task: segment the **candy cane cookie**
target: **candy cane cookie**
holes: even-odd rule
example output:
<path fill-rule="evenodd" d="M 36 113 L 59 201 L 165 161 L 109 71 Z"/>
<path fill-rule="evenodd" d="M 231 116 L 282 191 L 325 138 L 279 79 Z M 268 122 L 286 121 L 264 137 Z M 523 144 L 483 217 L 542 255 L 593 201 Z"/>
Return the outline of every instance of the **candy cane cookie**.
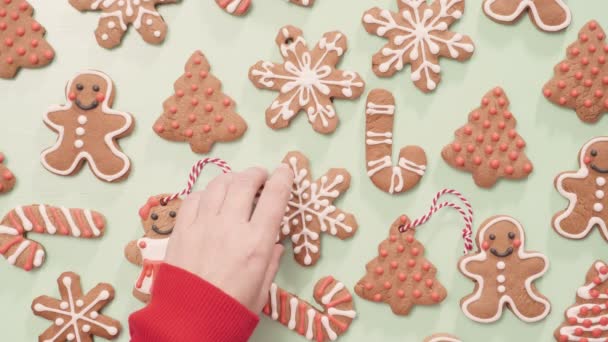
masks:
<path fill-rule="evenodd" d="M 392 156 L 393 132 L 395 108 L 395 99 L 391 92 L 383 89 L 374 89 L 368 94 L 366 109 L 366 130 L 365 137 L 367 174 L 375 185 L 380 189 L 391 194 L 405 192 L 416 186 L 425 174 L 427 162 L 425 151 L 420 146 L 407 146 L 401 149 L 397 165 L 393 167 Z"/>

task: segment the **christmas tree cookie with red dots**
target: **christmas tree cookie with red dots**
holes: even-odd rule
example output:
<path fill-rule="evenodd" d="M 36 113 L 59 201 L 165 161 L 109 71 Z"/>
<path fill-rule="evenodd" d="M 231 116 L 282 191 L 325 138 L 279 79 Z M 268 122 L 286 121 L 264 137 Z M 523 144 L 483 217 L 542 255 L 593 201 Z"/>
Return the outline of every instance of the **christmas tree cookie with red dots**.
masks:
<path fill-rule="evenodd" d="M 163 104 L 164 112 L 157 120 L 153 127 L 155 132 L 162 138 L 173 141 L 188 142 L 193 152 L 198 153 L 206 153 L 210 151 L 214 143 L 238 140 L 247 131 L 247 125 L 241 116 L 235 112 L 235 105 L 233 100 L 222 92 L 222 83 L 210 73 L 210 65 L 202 52 L 196 50 L 185 65 L 185 72 L 174 84 L 175 93 L 168 98 Z"/>
<path fill-rule="evenodd" d="M 550 101 L 560 106 L 575 110 L 580 120 L 589 123 L 596 123 L 602 114 L 608 112 L 608 96 L 605 90 L 608 85 L 608 69 L 606 62 L 608 51 L 608 44 L 606 44 L 606 34 L 596 21 L 590 21 L 579 31 L 578 40 L 568 47 L 566 59 L 556 65 L 554 69 L 554 77 L 544 85 L 544 96 Z"/>
<path fill-rule="evenodd" d="M 38 68 L 48 65 L 53 59 L 55 54 L 53 49 L 44 38 L 45 30 L 38 22 L 33 19 L 33 8 L 27 1 L 21 0 L 2 0 L 0 3 L 0 78 L 13 78 L 21 67 L 30 68 Z"/>
<path fill-rule="evenodd" d="M 455 141 L 443 149 L 442 154 L 443 159 L 452 167 L 472 173 L 475 182 L 479 187 L 488 188 L 493 186 L 499 178 L 520 179 L 527 177 L 533 170 L 532 164 L 523 151 L 527 144 L 515 130 L 516 119 L 509 110 L 509 101 L 502 88 L 497 87 L 486 94 L 482 99 L 481 106 L 470 113 L 468 119 L 468 123 L 455 132 Z"/>
<path fill-rule="evenodd" d="M 9 191 L 15 186 L 16 180 L 14 175 L 4 164 L 5 157 L 3 153 L 0 153 L 0 194 L 5 193 Z"/>
<path fill-rule="evenodd" d="M 398 229 L 410 220 L 405 216 L 401 216 L 391 225 L 389 237 L 380 244 L 378 250 L 380 254 L 366 265 L 367 274 L 355 285 L 355 292 L 361 297 L 371 301 L 388 303 L 396 315 L 408 315 L 414 305 L 434 305 L 443 301 L 447 295 L 447 291 L 436 278 L 437 269 L 424 256 L 424 246 L 414 238 L 414 231 L 410 230 L 403 234 Z"/>

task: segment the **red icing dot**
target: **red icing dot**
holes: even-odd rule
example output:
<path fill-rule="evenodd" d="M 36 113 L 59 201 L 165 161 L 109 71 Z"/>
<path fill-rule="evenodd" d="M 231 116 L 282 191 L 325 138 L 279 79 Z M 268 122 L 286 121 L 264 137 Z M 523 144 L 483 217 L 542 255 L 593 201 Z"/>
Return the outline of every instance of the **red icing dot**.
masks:
<path fill-rule="evenodd" d="M 521 149 L 525 147 L 526 145 L 524 141 L 520 139 L 518 140 L 517 140 L 516 144 L 517 148 Z"/>
<path fill-rule="evenodd" d="M 596 305 L 592 307 L 592 313 L 595 315 L 599 315 L 601 311 L 601 310 L 600 306 Z"/>
<path fill-rule="evenodd" d="M 38 64 L 39 60 L 38 56 L 35 54 L 31 54 L 29 57 L 29 62 L 33 65 L 34 65 Z"/>
<path fill-rule="evenodd" d="M 211 112 L 213 111 L 213 106 L 210 104 L 206 104 L 205 107 L 205 111 L 210 113 Z"/>
<path fill-rule="evenodd" d="M 36 32 L 40 30 L 41 29 L 41 25 L 39 23 L 35 22 L 34 21 L 31 25 L 31 29 Z"/>
<path fill-rule="evenodd" d="M 525 173 L 531 173 L 533 169 L 533 167 L 530 163 L 526 163 L 525 165 L 524 163 L 523 169 Z"/>
<path fill-rule="evenodd" d="M 590 108 L 592 105 L 592 101 L 588 99 L 586 99 L 583 104 L 585 107 Z"/>
<path fill-rule="evenodd" d="M 427 272 L 431 269 L 431 265 L 427 262 L 426 262 L 422 265 L 422 269 Z"/>
<path fill-rule="evenodd" d="M 516 151 L 511 151 L 508 156 L 510 160 L 514 161 L 518 159 L 519 157 L 519 153 Z"/>
<path fill-rule="evenodd" d="M 512 114 L 512 113 L 508 111 L 504 111 L 503 113 L 503 117 L 507 120 L 511 119 L 513 115 Z"/>
<path fill-rule="evenodd" d="M 568 317 L 567 319 L 570 325 L 571 323 L 571 325 L 574 324 L 578 323 L 578 322 L 576 317 Z"/>
<path fill-rule="evenodd" d="M 492 115 L 496 115 L 497 113 L 497 109 L 494 107 L 493 107 L 489 109 L 489 113 Z"/>
<path fill-rule="evenodd" d="M 34 48 L 35 48 L 39 45 L 39 41 L 35 39 L 32 39 L 30 43 L 30 45 Z"/>
<path fill-rule="evenodd" d="M 11 180 L 15 177 L 14 176 L 12 172 L 8 170 L 7 169 L 4 173 L 3 171 L 2 177 L 6 180 Z"/>
<path fill-rule="evenodd" d="M 578 56 L 580 54 L 580 50 L 576 47 L 575 47 L 570 50 L 572 51 L 570 51 L 573 56 Z"/>
<path fill-rule="evenodd" d="M 22 27 L 18 27 L 16 31 L 16 34 L 21 37 L 25 34 L 25 29 Z"/>
<path fill-rule="evenodd" d="M 476 138 L 476 140 L 478 143 L 482 143 L 484 141 L 484 137 L 483 134 L 479 134 Z"/>
<path fill-rule="evenodd" d="M 600 323 L 603 327 L 604 326 L 608 325 L 608 317 L 604 317 L 606 316 L 600 318 Z"/>
<path fill-rule="evenodd" d="M 596 67 L 593 67 L 591 70 L 592 75 L 598 75 L 600 71 L 600 69 Z"/>
<path fill-rule="evenodd" d="M 17 47 L 16 51 L 18 55 L 23 56 L 27 53 L 26 52 L 25 48 L 21 47 Z"/>
<path fill-rule="evenodd" d="M 200 87 L 196 84 L 192 84 L 190 88 L 191 88 L 192 91 L 197 91 L 199 88 Z"/>
<path fill-rule="evenodd" d="M 391 242 L 395 242 L 397 239 L 397 237 L 395 235 L 391 234 L 389 238 L 390 243 Z"/>
<path fill-rule="evenodd" d="M 216 115 L 214 119 L 215 121 L 219 123 L 223 121 L 223 116 L 219 115 Z"/>
<path fill-rule="evenodd" d="M 603 64 L 607 61 L 606 60 L 605 56 L 599 56 L 598 58 L 598 62 L 599 64 Z M 606 45 L 604 50 L 606 50 L 606 49 L 608 46 L 607 47 Z"/>
<path fill-rule="evenodd" d="M 12 12 L 10 15 L 11 19 L 13 19 L 15 21 L 19 19 L 19 13 L 17 12 Z"/>
<path fill-rule="evenodd" d="M 414 242 L 414 238 L 413 235 L 409 234 L 407 234 L 405 240 L 406 238 L 406 242 L 410 243 Z"/>
<path fill-rule="evenodd" d="M 184 135 L 189 138 L 191 138 L 193 136 L 193 132 L 192 129 L 187 129 L 184 131 Z"/>
<path fill-rule="evenodd" d="M 398 297 L 403 298 L 405 297 L 405 292 L 403 290 L 399 290 L 396 292 Z"/>
<path fill-rule="evenodd" d="M 425 280 L 425 285 L 430 288 L 434 285 L 432 284 L 434 284 L 432 279 L 429 279 Z"/>
<path fill-rule="evenodd" d="M 580 40 L 584 42 L 587 42 L 589 38 L 586 34 L 582 33 L 580 35 Z"/>
<path fill-rule="evenodd" d="M 196 98 L 192 98 L 191 101 L 192 106 L 197 106 L 199 104 L 199 100 Z"/>
<path fill-rule="evenodd" d="M 384 288 L 388 290 L 389 289 L 393 286 L 392 285 L 390 282 L 386 281 L 383 286 L 384 286 Z"/>
<path fill-rule="evenodd" d="M 472 128 L 468 126 L 467 125 L 464 129 L 464 133 L 467 135 L 471 135 L 472 133 Z"/>
<path fill-rule="evenodd" d="M 498 127 L 499 129 L 504 130 L 506 127 L 506 123 L 504 121 L 500 121 L 502 122 L 499 122 Z"/>
<path fill-rule="evenodd" d="M 588 51 L 591 53 L 593 53 L 597 51 L 597 47 L 594 45 L 589 45 L 588 47 Z"/>
<path fill-rule="evenodd" d="M 400 243 L 397 247 L 397 251 L 400 253 L 402 253 L 405 249 L 406 248 L 402 245 Z"/>
<path fill-rule="evenodd" d="M 190 72 L 186 72 L 185 74 L 186 78 L 191 78 L 192 77 L 192 73 Z"/>
<path fill-rule="evenodd" d="M 224 98 L 223 103 L 223 105 L 227 107 L 231 105 L 232 101 L 228 98 Z"/>
<path fill-rule="evenodd" d="M 3 163 L 5 159 L 5 157 L 3 153 L 0 153 L 0 163 Z"/>
<path fill-rule="evenodd" d="M 566 63 L 561 63 L 560 65 L 560 69 L 562 72 L 566 72 L 569 71 L 570 68 L 568 64 Z"/>
<path fill-rule="evenodd" d="M 483 128 L 487 129 L 491 127 L 491 124 L 489 120 L 485 120 L 483 123 Z"/>
<path fill-rule="evenodd" d="M 388 253 L 385 249 L 381 249 L 379 253 L 380 255 L 380 256 L 384 257 L 388 256 Z"/>
<path fill-rule="evenodd" d="M 603 97 L 603 93 L 602 91 L 598 89 L 598 90 L 595 91 L 594 94 L 595 97 L 599 98 Z"/>
<path fill-rule="evenodd" d="M 414 298 L 420 298 L 422 295 L 421 291 L 420 291 L 416 289 L 417 290 L 414 290 L 412 294 Z"/>
<path fill-rule="evenodd" d="M 565 97 L 560 97 L 558 101 L 560 102 L 558 103 L 562 105 L 566 104 L 567 101 Z"/>
<path fill-rule="evenodd" d="M 552 95 L 552 91 L 550 89 L 546 88 L 547 89 L 544 89 L 543 93 L 545 97 L 551 97 Z"/>
<path fill-rule="evenodd" d="M 46 50 L 44 53 L 45 58 L 47 58 L 49 60 L 53 59 L 54 55 L 54 52 L 51 50 Z"/>
<path fill-rule="evenodd" d="M 588 308 L 583 306 L 583 307 L 580 308 L 579 313 L 582 316 L 586 316 L 588 313 Z"/>
<path fill-rule="evenodd" d="M 367 283 L 364 285 L 366 290 L 370 290 L 373 289 L 374 285 L 371 283 Z"/>
<path fill-rule="evenodd" d="M 472 120 L 479 120 L 480 116 L 479 112 L 475 111 L 476 112 L 473 112 L 471 116 Z"/>
<path fill-rule="evenodd" d="M 206 124 L 202 126 L 202 131 L 205 133 L 209 133 L 211 131 L 211 127 L 208 125 Z"/>
<path fill-rule="evenodd" d="M 379 301 L 383 300 L 382 299 L 382 295 L 379 293 L 377 295 L 376 293 L 373 297 L 373 300 L 378 302 Z"/>
<path fill-rule="evenodd" d="M 4 17 L 8 14 L 7 13 L 6 9 L 2 8 L 0 8 L 0 17 Z"/>
<path fill-rule="evenodd" d="M 582 324 L 583 324 L 583 326 L 587 328 L 591 327 L 592 323 L 591 320 L 587 319 L 585 319 Z"/>
<path fill-rule="evenodd" d="M 68 99 L 72 101 L 76 99 L 76 94 L 74 92 L 70 92 L 68 95 Z"/>
<path fill-rule="evenodd" d="M 407 265 L 411 268 L 415 267 L 416 263 L 417 262 L 413 259 L 409 259 L 407 262 Z"/>
<path fill-rule="evenodd" d="M 608 267 L 606 266 L 602 266 L 599 270 L 600 273 L 606 275 L 604 274 L 608 274 Z"/>
<path fill-rule="evenodd" d="M 590 87 L 593 85 L 593 81 L 590 79 L 585 79 L 587 80 L 584 80 L 583 84 L 585 85 L 583 86 Z"/>
<path fill-rule="evenodd" d="M 22 11 L 26 11 L 28 8 L 28 4 L 26 2 L 22 2 L 19 6 L 19 9 Z"/>
<path fill-rule="evenodd" d="M 579 71 L 580 72 L 576 72 L 574 76 L 577 80 L 581 80 L 583 77 L 583 73 Z"/>
<path fill-rule="evenodd" d="M 503 98 L 499 98 L 498 102 L 499 106 L 503 107 L 506 103 L 506 100 Z"/>
<path fill-rule="evenodd" d="M 420 250 L 417 248 L 415 247 L 411 249 L 410 254 L 413 256 L 418 256 L 420 254 Z"/>
<path fill-rule="evenodd" d="M 7 29 L 7 24 L 4 22 L 0 22 L 0 30 L 3 31 Z"/>
<path fill-rule="evenodd" d="M 483 106 L 487 106 L 489 104 L 489 100 L 487 98 L 483 98 L 482 100 L 482 104 Z"/>
<path fill-rule="evenodd" d="M 461 166 L 461 167 L 465 165 L 465 161 L 463 157 L 459 156 L 457 157 L 456 157 L 455 161 L 457 166 Z"/>
<path fill-rule="evenodd" d="M 508 133 L 508 137 L 512 139 L 516 138 L 517 136 L 517 134 L 515 130 L 511 129 Z"/>
<path fill-rule="evenodd" d="M 579 96 L 579 92 L 575 89 L 572 89 L 570 93 L 570 96 L 573 97 L 577 97 Z"/>
<path fill-rule="evenodd" d="M 441 298 L 438 293 L 434 292 L 432 292 L 431 294 L 431 298 L 434 302 L 438 302 L 442 299 Z"/>
<path fill-rule="evenodd" d="M 601 329 L 597 328 L 596 328 L 592 330 L 592 333 L 591 333 L 594 338 L 597 338 L 601 337 L 602 333 L 603 333 Z"/>
<path fill-rule="evenodd" d="M 504 169 L 505 174 L 510 175 L 512 175 L 514 172 L 514 168 L 512 166 L 509 166 L 505 167 L 505 171 Z"/>
<path fill-rule="evenodd" d="M 180 127 L 179 123 L 176 121 L 172 121 L 171 124 L 172 128 L 176 129 Z"/>
<path fill-rule="evenodd" d="M 509 146 L 505 143 L 501 143 L 499 147 L 500 151 L 505 152 L 507 151 L 508 147 Z"/>
<path fill-rule="evenodd" d="M 209 96 L 211 96 L 214 92 L 215 91 L 211 88 L 207 88 L 206 90 L 206 94 Z"/>
<path fill-rule="evenodd" d="M 422 275 L 420 273 L 416 273 L 413 275 L 413 279 L 417 282 L 420 282 L 422 279 Z"/>
<path fill-rule="evenodd" d="M 402 282 L 406 280 L 407 279 L 407 275 L 403 273 L 399 273 L 398 277 L 401 282 L 402 280 Z"/>
<path fill-rule="evenodd" d="M 376 266 L 375 272 L 376 274 L 381 275 L 385 272 L 384 271 L 382 267 L 378 266 L 377 268 Z"/>
<path fill-rule="evenodd" d="M 493 152 L 493 147 L 489 145 L 488 144 L 485 148 L 485 153 L 489 155 L 491 155 Z"/>
<path fill-rule="evenodd" d="M 498 133 L 492 133 L 491 138 L 491 140 L 495 142 L 499 141 L 500 137 Z"/>
<path fill-rule="evenodd" d="M 195 63 L 193 64 L 200 65 L 202 61 L 203 60 L 199 57 L 195 57 L 193 61 Z"/>
<path fill-rule="evenodd" d="M 460 145 L 461 144 L 456 142 L 452 144 L 452 149 L 456 152 L 460 152 L 462 148 L 462 146 Z"/>
<path fill-rule="evenodd" d="M 165 131 L 164 127 L 160 124 L 154 126 L 154 129 L 156 133 L 163 133 Z"/>
<path fill-rule="evenodd" d="M 200 71 L 199 73 L 199 77 L 203 78 L 203 79 L 207 78 L 208 74 L 208 72 L 203 70 L 204 71 Z"/>
<path fill-rule="evenodd" d="M 177 112 L 177 107 L 173 106 L 169 108 L 169 112 L 172 114 L 176 114 Z"/>
<path fill-rule="evenodd" d="M 493 91 L 494 96 L 498 97 L 502 95 L 503 91 L 502 93 L 502 89 L 498 88 L 495 88 Z"/>
<path fill-rule="evenodd" d="M 589 24 L 589 28 L 592 32 L 593 31 L 597 28 L 597 23 L 595 21 L 591 21 Z"/>
<path fill-rule="evenodd" d="M 566 82 L 562 80 L 559 80 L 557 85 L 560 89 L 564 89 L 566 86 Z"/>
<path fill-rule="evenodd" d="M 482 161 L 481 157 L 477 156 L 476 155 L 473 159 L 474 164 L 477 165 L 481 165 Z"/>
<path fill-rule="evenodd" d="M 235 134 L 237 132 L 237 128 L 233 125 L 229 125 L 228 130 L 231 134 Z"/>
<path fill-rule="evenodd" d="M 498 169 L 500 166 L 500 162 L 498 160 L 494 159 L 490 161 L 490 167 L 494 169 Z"/>
<path fill-rule="evenodd" d="M 587 57 L 583 57 L 581 60 L 581 63 L 584 65 L 588 65 L 589 63 L 589 59 Z"/>
<path fill-rule="evenodd" d="M 396 269 L 398 268 L 398 264 L 397 261 L 391 261 L 390 266 L 392 269 Z"/>
<path fill-rule="evenodd" d="M 140 241 L 138 244 L 140 248 L 145 249 L 147 246 L 146 242 L 144 241 Z"/>
<path fill-rule="evenodd" d="M 469 153 L 473 153 L 475 150 L 475 146 L 471 144 L 470 143 L 467 147 L 467 152 Z"/>
<path fill-rule="evenodd" d="M 602 281 L 601 280 L 599 277 L 594 277 L 593 282 L 597 285 L 601 284 Z"/>
<path fill-rule="evenodd" d="M 101 93 L 98 93 L 95 97 L 98 102 L 103 102 L 105 99 L 105 94 Z"/>
<path fill-rule="evenodd" d="M 13 41 L 12 39 L 7 37 L 4 42 L 5 45 L 9 47 L 11 47 L 13 45 Z"/>
<path fill-rule="evenodd" d="M 184 91 L 180 89 L 176 91 L 176 96 L 181 98 L 182 97 L 184 96 Z"/>

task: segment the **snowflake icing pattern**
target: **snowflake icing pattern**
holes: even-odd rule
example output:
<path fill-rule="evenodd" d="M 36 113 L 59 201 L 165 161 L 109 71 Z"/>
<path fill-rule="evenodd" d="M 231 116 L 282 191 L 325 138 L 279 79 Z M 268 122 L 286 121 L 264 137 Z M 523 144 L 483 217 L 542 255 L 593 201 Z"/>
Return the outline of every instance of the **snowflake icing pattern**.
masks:
<path fill-rule="evenodd" d="M 383 77 L 391 76 L 398 71 L 402 70 L 405 64 L 411 64 L 411 78 L 415 85 L 425 93 L 435 89 L 441 78 L 440 74 L 439 57 L 447 57 L 461 61 L 469 59 L 474 51 L 474 45 L 470 37 L 448 31 L 449 26 L 462 16 L 465 4 L 463 0 L 435 0 L 429 5 L 426 0 L 398 0 L 399 13 L 393 12 L 375 7 L 364 13 L 363 24 L 368 32 L 389 39 L 389 43 L 373 56 L 373 69 L 376 75 Z"/>
<path fill-rule="evenodd" d="M 41 296 L 35 299 L 32 304 L 32 309 L 35 315 L 40 316 L 53 321 L 53 325 L 40 335 L 39 341 L 49 342 L 72 341 L 93 341 L 93 335 L 109 339 L 117 338 L 121 329 L 121 323 L 98 312 L 114 298 L 114 290 L 111 285 L 102 283 L 98 285 L 85 295 L 82 294 L 80 278 L 76 273 L 67 272 L 60 275 L 57 282 L 61 296 L 61 300 L 46 296 Z"/>
<path fill-rule="evenodd" d="M 356 99 L 362 94 L 365 84 L 359 74 L 351 71 L 336 70 L 335 66 L 347 49 L 347 38 L 338 31 L 326 33 L 313 50 L 309 50 L 300 29 L 290 26 L 286 26 L 280 30 L 276 40 L 285 64 L 275 64 L 271 62 L 260 61 L 250 69 L 249 77 L 256 87 L 278 91 L 281 93 L 266 111 L 266 121 L 271 128 L 276 129 L 287 127 L 291 121 L 300 110 L 304 109 L 313 128 L 317 131 L 325 134 L 333 132 L 337 128 L 338 120 L 332 101 L 336 98 Z"/>
<path fill-rule="evenodd" d="M 310 175 L 308 159 L 299 152 L 290 152 L 285 158 L 283 162 L 290 166 L 295 176 L 291 195 L 281 227 L 280 241 L 289 236 L 293 244 L 294 254 L 297 261 L 304 266 L 314 265 L 320 257 L 320 233 L 328 233 L 341 239 L 350 238 L 356 231 L 358 226 L 354 216 L 335 207 L 332 203 L 350 186 L 350 175 L 345 169 L 332 169 L 313 183 Z"/>

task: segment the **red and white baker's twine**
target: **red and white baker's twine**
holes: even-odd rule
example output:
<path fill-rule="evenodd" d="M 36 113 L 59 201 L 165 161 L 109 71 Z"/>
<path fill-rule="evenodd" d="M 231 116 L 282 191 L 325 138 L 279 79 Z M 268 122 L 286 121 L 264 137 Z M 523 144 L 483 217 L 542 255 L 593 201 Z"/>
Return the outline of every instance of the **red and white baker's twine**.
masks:
<path fill-rule="evenodd" d="M 451 189 L 443 189 L 437 193 L 433 199 L 432 204 L 428 212 L 424 215 L 399 227 L 399 231 L 403 233 L 409 229 L 414 229 L 424 224 L 438 211 L 446 207 L 450 207 L 457 210 L 465 221 L 465 226 L 462 230 L 462 237 L 464 240 L 464 255 L 473 249 L 472 233 L 473 217 L 473 210 L 468 200 L 458 191 Z M 459 198 L 459 200 L 464 204 L 465 209 L 458 205 L 452 202 L 444 202 L 438 205 L 439 198 L 445 195 L 453 195 Z"/>
<path fill-rule="evenodd" d="M 192 167 L 190 172 L 188 176 L 188 181 L 186 187 L 181 191 L 172 195 L 165 197 L 160 201 L 165 204 L 174 199 L 191 193 L 196 182 L 202 171 L 207 164 L 214 164 L 220 168 L 223 173 L 228 173 L 232 171 L 230 167 L 227 162 L 219 158 L 204 158 L 195 163 Z"/>

